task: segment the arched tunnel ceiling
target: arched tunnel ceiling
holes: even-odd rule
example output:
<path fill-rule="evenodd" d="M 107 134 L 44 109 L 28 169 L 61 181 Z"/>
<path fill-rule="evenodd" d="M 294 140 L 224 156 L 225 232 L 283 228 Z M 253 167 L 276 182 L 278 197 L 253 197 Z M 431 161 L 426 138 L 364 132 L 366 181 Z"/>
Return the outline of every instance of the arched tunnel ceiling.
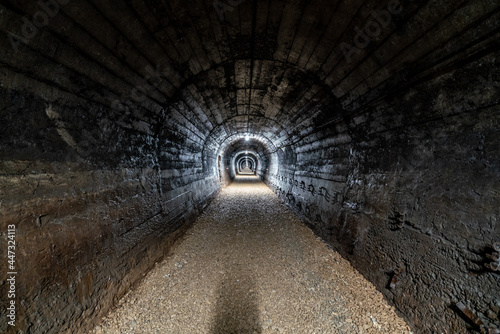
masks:
<path fill-rule="evenodd" d="M 339 116 L 341 108 L 329 89 L 316 78 L 296 68 L 268 60 L 254 60 L 254 84 L 248 83 L 251 67 L 248 60 L 236 60 L 194 76 L 180 91 L 180 95 L 171 108 L 179 110 L 189 110 L 201 116 L 203 121 L 195 127 L 200 133 L 221 144 L 229 137 L 240 134 L 260 135 L 266 138 L 275 146 L 280 146 L 285 144 L 303 131 L 317 124 L 319 119 L 332 119 Z"/>
<path fill-rule="evenodd" d="M 258 157 L 262 159 L 269 156 L 271 152 L 268 146 L 264 143 L 256 139 L 251 139 L 247 140 L 243 138 L 239 138 L 231 141 L 228 144 L 221 147 L 220 153 L 223 153 L 226 158 L 231 158 L 243 152 L 250 152 Z"/>
<path fill-rule="evenodd" d="M 148 0 L 110 1 L 90 0 L 61 5 L 59 11 L 30 41 L 22 57 L 3 57 L 10 68 L 18 68 L 27 78 L 48 83 L 60 94 L 67 94 L 114 109 L 113 123 L 128 128 L 123 119 L 134 120 L 145 133 L 168 131 L 185 138 L 187 147 L 216 151 L 231 138 L 246 134 L 264 137 L 275 148 L 286 146 L 331 123 L 364 112 L 368 105 L 456 62 L 454 54 L 460 52 L 462 57 L 473 57 L 478 51 L 495 47 L 496 25 L 490 23 L 498 19 L 498 5 L 493 1 L 478 1 L 472 4 L 465 1 L 352 1 L 294 0 L 218 1 L 192 0 L 187 6 L 185 1 Z M 22 36 L 22 16 L 31 16 L 40 9 L 36 1 L 2 1 L 1 9 L 9 15 L 1 24 L 6 44 L 12 44 L 14 35 Z M 475 31 L 480 31 L 486 38 L 464 50 L 463 45 L 475 41 Z M 366 35 L 367 27 L 379 21 L 381 28 Z M 471 22 L 460 26 L 460 31 L 449 26 L 451 22 Z M 379 16 L 381 11 L 392 13 L 385 20 Z M 18 88 L 16 80 L 8 82 L 11 88 Z M 360 38 L 360 26 L 366 33 Z"/>

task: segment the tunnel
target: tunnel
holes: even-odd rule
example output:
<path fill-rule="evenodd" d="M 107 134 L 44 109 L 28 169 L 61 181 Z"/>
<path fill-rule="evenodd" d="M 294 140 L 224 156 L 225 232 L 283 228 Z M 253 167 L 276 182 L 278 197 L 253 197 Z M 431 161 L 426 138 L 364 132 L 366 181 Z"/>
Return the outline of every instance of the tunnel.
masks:
<path fill-rule="evenodd" d="M 318 241 L 366 279 L 415 333 L 500 333 L 500 277 L 498 272 L 500 245 L 500 2 L 492 0 L 386 0 L 382 1 L 294 0 L 80 0 L 1 0 L 0 9 L 0 135 L 1 333 L 88 333 L 169 256 L 209 210 L 226 193 L 246 179 L 264 183 L 268 200 L 287 217 L 296 217 Z M 251 272 L 242 267 L 232 273 L 252 291 L 257 288 Z M 249 211 L 265 220 L 265 212 L 253 206 Z M 223 302 L 211 306 L 225 313 Z M 373 333 L 363 328 L 345 333 Z M 235 280 L 223 286 L 234 289 Z M 239 220 L 250 222 L 251 214 Z M 337 333 L 327 329 L 315 333 Z"/>

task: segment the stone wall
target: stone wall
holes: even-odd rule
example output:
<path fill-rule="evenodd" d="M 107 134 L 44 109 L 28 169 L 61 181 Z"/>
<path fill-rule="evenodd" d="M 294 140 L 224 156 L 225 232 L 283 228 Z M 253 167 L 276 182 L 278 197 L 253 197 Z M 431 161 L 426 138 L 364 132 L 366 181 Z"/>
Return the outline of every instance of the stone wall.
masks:
<path fill-rule="evenodd" d="M 491 261 L 486 256 L 493 242 L 499 241 L 500 165 L 500 115 L 498 111 L 498 54 L 482 58 L 464 67 L 400 90 L 396 96 L 389 96 L 347 122 L 308 138 L 294 146 L 296 163 L 279 170 L 268 182 L 276 193 L 327 242 L 349 259 L 354 266 L 380 289 L 412 323 L 418 333 L 466 333 L 468 329 L 479 330 L 455 305 L 460 302 L 476 313 L 486 326 L 499 326 L 500 288 L 500 275 L 485 268 L 484 263 Z"/>
<path fill-rule="evenodd" d="M 142 123 L 129 118 L 121 127 L 111 120 L 114 115 L 112 111 L 90 104 L 84 107 L 68 100 L 65 105 L 22 91 L 11 89 L 1 89 L 0 122 L 9 126 L 2 129 L 2 144 L 0 148 L 0 191 L 1 239 L 6 240 L 7 226 L 16 225 L 16 302 L 17 312 L 16 327 L 7 326 L 7 321 L 0 321 L 0 331 L 6 333 L 20 331 L 34 333 L 82 333 L 90 328 L 136 283 L 160 260 L 167 254 L 171 245 L 189 226 L 220 187 L 218 180 L 213 174 L 203 169 L 201 151 L 182 138 L 182 130 L 175 134 L 166 129 L 153 133 Z M 2 270 L 1 296 L 7 296 L 6 270 Z M 6 319 L 6 307 L 2 307 L 0 317 Z"/>

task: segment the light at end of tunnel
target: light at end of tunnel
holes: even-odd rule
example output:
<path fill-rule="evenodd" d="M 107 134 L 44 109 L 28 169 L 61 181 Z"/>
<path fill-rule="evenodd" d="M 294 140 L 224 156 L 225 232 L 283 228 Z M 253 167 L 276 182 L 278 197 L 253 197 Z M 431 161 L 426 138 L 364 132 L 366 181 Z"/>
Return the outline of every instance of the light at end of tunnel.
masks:
<path fill-rule="evenodd" d="M 249 141 L 250 138 L 249 135 L 246 135 L 245 138 L 246 141 Z"/>

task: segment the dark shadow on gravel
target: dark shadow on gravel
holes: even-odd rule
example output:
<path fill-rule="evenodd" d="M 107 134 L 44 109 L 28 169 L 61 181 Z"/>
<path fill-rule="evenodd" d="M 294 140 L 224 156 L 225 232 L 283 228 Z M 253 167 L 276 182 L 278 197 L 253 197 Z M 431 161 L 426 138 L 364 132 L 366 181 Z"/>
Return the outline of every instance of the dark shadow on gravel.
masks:
<path fill-rule="evenodd" d="M 210 334 L 233 334 L 262 333 L 257 302 L 255 284 L 250 273 L 238 268 L 228 271 L 224 278 L 219 284 L 216 295 L 217 299 Z"/>

